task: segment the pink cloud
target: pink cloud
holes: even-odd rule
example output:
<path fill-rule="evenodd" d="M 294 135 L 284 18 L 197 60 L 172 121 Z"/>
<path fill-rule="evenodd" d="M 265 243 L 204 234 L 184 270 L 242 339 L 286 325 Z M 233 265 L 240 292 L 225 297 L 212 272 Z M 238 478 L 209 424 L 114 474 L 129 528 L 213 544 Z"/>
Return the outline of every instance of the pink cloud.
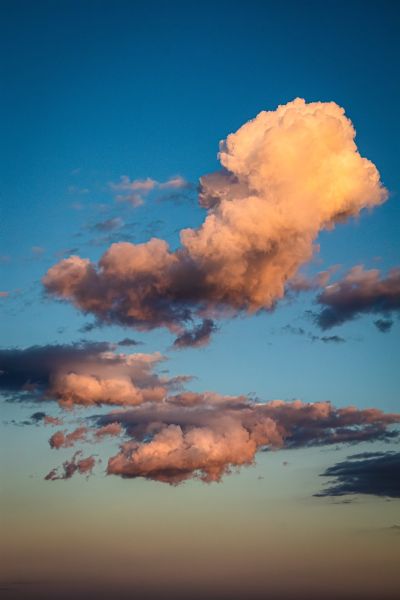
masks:
<path fill-rule="evenodd" d="M 147 329 L 164 326 L 181 336 L 194 318 L 213 318 L 242 311 L 250 314 L 271 309 L 283 298 L 290 283 L 294 286 L 300 268 L 312 259 L 317 249 L 315 242 L 319 233 L 386 201 L 388 191 L 381 185 L 377 168 L 359 153 L 354 141 L 355 131 L 343 109 L 333 102 L 307 103 L 300 98 L 272 111 L 262 112 L 221 143 L 219 155 L 222 171 L 201 178 L 200 202 L 208 211 L 203 224 L 197 229 L 183 229 L 180 234 L 181 246 L 173 252 L 165 241 L 154 238 L 143 244 L 118 243 L 111 246 L 97 264 L 76 256 L 61 261 L 49 270 L 42 281 L 48 292 L 71 302 L 82 311 L 93 313 L 100 321 Z M 127 178 L 121 182 L 131 193 L 134 183 Z"/>
<path fill-rule="evenodd" d="M 74 454 L 74 455 L 70 461 L 65 461 L 62 466 L 61 470 L 61 474 L 59 474 L 58 469 L 54 468 L 45 476 L 44 480 L 51 480 L 70 479 L 76 472 L 87 475 L 91 474 L 96 462 L 95 458 L 91 456 L 79 459 L 78 458 L 82 453 L 79 451 Z"/>

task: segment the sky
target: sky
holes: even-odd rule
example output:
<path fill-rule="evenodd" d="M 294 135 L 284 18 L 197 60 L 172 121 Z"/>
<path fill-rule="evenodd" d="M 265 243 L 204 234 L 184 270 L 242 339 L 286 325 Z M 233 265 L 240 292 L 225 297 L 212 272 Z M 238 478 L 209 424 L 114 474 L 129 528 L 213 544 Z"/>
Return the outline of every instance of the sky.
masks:
<path fill-rule="evenodd" d="M 400 296 L 399 235 L 399 4 L 394 1 L 297 1 L 169 1 L 1 1 L 1 106 L 2 118 L 0 243 L 1 549 L 0 585 L 5 598 L 133 598 L 375 598 L 394 599 L 399 585 L 400 478 L 398 373 Z"/>

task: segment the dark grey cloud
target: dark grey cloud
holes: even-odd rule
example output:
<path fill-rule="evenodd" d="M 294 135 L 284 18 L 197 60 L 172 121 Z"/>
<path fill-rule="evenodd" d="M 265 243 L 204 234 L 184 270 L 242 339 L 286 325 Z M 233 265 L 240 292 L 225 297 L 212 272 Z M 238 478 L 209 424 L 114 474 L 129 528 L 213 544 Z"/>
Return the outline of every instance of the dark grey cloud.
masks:
<path fill-rule="evenodd" d="M 383 333 L 386 333 L 390 331 L 393 325 L 393 320 L 391 319 L 379 319 L 375 321 L 374 322 L 375 326 Z"/>
<path fill-rule="evenodd" d="M 191 330 L 187 330 L 176 338 L 173 345 L 176 348 L 201 347 L 208 344 L 212 333 L 217 330 L 217 326 L 212 319 L 204 319 L 200 324 L 196 326 Z"/>
<path fill-rule="evenodd" d="M 34 391 L 49 386 L 51 374 L 60 368 L 76 362 L 86 361 L 92 358 L 98 358 L 102 353 L 112 350 L 112 345 L 105 342 L 81 342 L 68 345 L 55 345 L 33 346 L 24 349 L 14 348 L 0 349 L 0 391 L 12 392 L 17 391 Z"/>
<path fill-rule="evenodd" d="M 318 339 L 324 343 L 342 343 L 346 341 L 343 337 L 337 335 L 333 335 L 331 336 L 316 336 L 317 338 Z"/>
<path fill-rule="evenodd" d="M 127 337 L 117 342 L 117 345 L 121 347 L 133 346 L 142 345 L 143 343 L 132 338 Z"/>
<path fill-rule="evenodd" d="M 317 301 L 322 307 L 320 313 L 315 316 L 315 321 L 321 329 L 326 330 L 354 319 L 364 314 L 382 315 L 375 323 L 379 331 L 386 332 L 393 326 L 389 315 L 400 312 L 400 268 L 391 269 L 386 277 L 382 277 L 378 269 L 366 270 L 361 266 L 356 266 L 348 272 L 343 279 L 331 285 L 326 286 L 322 293 L 317 296 Z"/>
<path fill-rule="evenodd" d="M 289 324 L 282 328 L 283 332 L 292 334 L 294 335 L 303 336 L 312 342 L 320 341 L 326 344 L 332 343 L 337 344 L 346 342 L 346 339 L 342 337 L 337 335 L 333 335 L 327 336 L 326 335 L 320 336 L 315 334 L 311 332 L 307 332 L 304 328 L 300 327 L 296 327 Z"/>
<path fill-rule="evenodd" d="M 81 333 L 89 333 L 94 330 L 102 327 L 102 323 L 101 323 L 97 321 L 93 321 L 95 322 L 90 322 L 85 324 L 80 327 L 78 331 Z"/>
<path fill-rule="evenodd" d="M 329 484 L 327 488 L 315 495 L 318 496 L 338 496 L 360 494 L 368 494 L 383 497 L 400 498 L 400 452 L 383 452 L 379 453 L 367 453 L 350 456 L 346 460 L 328 468 L 321 476 L 334 479 L 333 483 Z"/>
<path fill-rule="evenodd" d="M 124 221 L 119 217 L 110 218 L 99 222 L 94 224 L 92 228 L 93 230 L 101 232 L 109 232 L 114 231 L 120 229 L 124 225 Z"/>

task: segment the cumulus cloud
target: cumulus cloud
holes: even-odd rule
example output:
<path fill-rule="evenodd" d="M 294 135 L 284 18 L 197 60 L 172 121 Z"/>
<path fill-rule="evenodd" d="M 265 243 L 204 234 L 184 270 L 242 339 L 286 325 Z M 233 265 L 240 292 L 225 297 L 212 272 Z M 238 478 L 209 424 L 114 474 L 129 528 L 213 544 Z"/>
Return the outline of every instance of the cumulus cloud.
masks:
<path fill-rule="evenodd" d="M 399 435 L 389 427 L 400 421 L 400 415 L 386 414 L 376 409 L 361 410 L 354 407 L 338 409 L 327 402 L 312 403 L 275 401 L 264 403 L 252 401 L 242 396 L 235 397 L 185 392 L 157 405 L 145 405 L 122 412 L 116 412 L 98 418 L 98 426 L 103 427 L 109 423 L 119 422 L 127 435 L 118 453 L 109 459 L 107 473 L 128 478 L 140 477 L 175 484 L 191 478 L 198 478 L 207 482 L 220 480 L 222 476 L 241 466 L 253 464 L 258 450 L 286 448 L 377 440 L 389 440 Z"/>
<path fill-rule="evenodd" d="M 171 378 L 156 374 L 155 369 L 164 358 L 160 353 L 146 354 L 138 353 L 132 354 L 116 353 L 114 345 L 105 343 L 79 343 L 81 344 L 37 346 L 24 349 L 0 349 L 0 391 L 16 399 L 36 399 L 47 400 L 56 399 L 62 407 L 98 405 L 102 404 L 133 405 L 151 401 L 161 401 L 170 390 L 180 386 L 190 378 L 184 377 Z"/>
<path fill-rule="evenodd" d="M 154 238 L 143 244 L 115 243 L 107 250 L 97 265 L 84 258 L 73 256 L 58 263 L 47 272 L 42 282 L 49 293 L 72 302 L 84 312 L 92 312 L 99 320 L 146 329 L 163 326 L 180 335 L 194 317 L 211 318 L 216 314 L 229 314 L 245 311 L 249 313 L 270 309 L 283 297 L 290 280 L 295 287 L 299 269 L 312 258 L 316 250 L 315 240 L 320 232 L 383 202 L 388 192 L 382 187 L 376 167 L 359 153 L 354 141 L 355 130 L 341 107 L 334 103 L 307 103 L 299 98 L 273 111 L 263 112 L 220 143 L 221 171 L 201 178 L 199 201 L 207 210 L 205 221 L 198 229 L 183 229 L 180 234 L 181 246 L 173 252 L 164 240 Z M 138 185 L 148 187 L 155 184 L 152 179 L 134 183 L 124 177 L 117 186 L 135 193 Z"/>
<path fill-rule="evenodd" d="M 326 287 L 317 297 L 317 302 L 322 306 L 322 310 L 316 317 L 317 324 L 325 330 L 365 314 L 383 315 L 384 319 L 379 319 L 374 323 L 380 331 L 386 332 L 392 327 L 392 322 L 387 316 L 400 311 L 400 268 L 391 269 L 386 277 L 382 277 L 378 269 L 365 270 L 363 266 L 359 265 L 352 268 L 343 279 Z"/>
<path fill-rule="evenodd" d="M 329 485 L 326 489 L 315 495 L 320 496 L 338 496 L 360 494 L 365 494 L 395 498 L 400 498 L 400 452 L 379 452 L 377 453 L 366 453 L 358 455 L 349 456 L 347 460 L 328 468 L 321 476 L 335 479 L 334 483 Z"/>

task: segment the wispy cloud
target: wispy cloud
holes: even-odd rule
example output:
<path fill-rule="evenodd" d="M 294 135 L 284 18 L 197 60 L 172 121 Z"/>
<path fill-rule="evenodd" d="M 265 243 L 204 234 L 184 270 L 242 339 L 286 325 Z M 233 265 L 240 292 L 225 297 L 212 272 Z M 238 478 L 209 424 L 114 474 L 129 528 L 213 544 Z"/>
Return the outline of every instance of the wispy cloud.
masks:
<path fill-rule="evenodd" d="M 118 217 L 114 217 L 95 223 L 92 228 L 93 229 L 100 232 L 109 232 L 117 230 L 121 228 L 124 224 L 123 218 Z"/>
<path fill-rule="evenodd" d="M 138 207 L 144 203 L 144 196 L 154 190 L 174 190 L 186 188 L 188 186 L 188 182 L 181 176 L 175 176 L 163 182 L 160 182 L 151 178 L 131 180 L 128 176 L 123 175 L 118 182 L 110 182 L 109 186 L 112 191 L 117 192 L 115 199 L 119 202 L 125 202 L 129 203 L 134 207 Z"/>
<path fill-rule="evenodd" d="M 289 324 L 280 329 L 284 333 L 289 333 L 295 335 L 302 336 L 306 339 L 312 342 L 320 341 L 326 344 L 338 344 L 343 343 L 347 340 L 341 336 L 335 335 L 325 335 L 321 336 L 305 330 L 304 328 L 295 326 Z"/>

